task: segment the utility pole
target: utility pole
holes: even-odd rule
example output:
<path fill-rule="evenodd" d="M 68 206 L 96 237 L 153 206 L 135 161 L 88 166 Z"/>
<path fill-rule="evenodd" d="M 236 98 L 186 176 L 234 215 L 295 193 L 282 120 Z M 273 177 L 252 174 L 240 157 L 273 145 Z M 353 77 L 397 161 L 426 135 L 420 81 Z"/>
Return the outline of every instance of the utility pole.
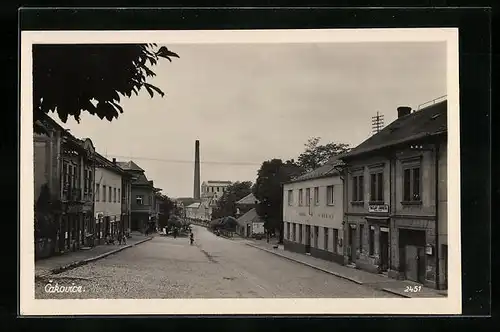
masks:
<path fill-rule="evenodd" d="M 373 134 L 380 132 L 384 125 L 384 116 L 383 114 L 379 114 L 379 112 L 377 112 L 377 115 L 372 117 L 372 130 Z"/>

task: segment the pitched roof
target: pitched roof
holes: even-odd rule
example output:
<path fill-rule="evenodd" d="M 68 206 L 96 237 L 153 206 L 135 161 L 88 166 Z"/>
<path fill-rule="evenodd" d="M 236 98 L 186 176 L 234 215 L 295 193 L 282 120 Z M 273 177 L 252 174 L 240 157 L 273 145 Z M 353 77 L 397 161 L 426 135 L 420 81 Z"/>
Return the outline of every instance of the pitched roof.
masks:
<path fill-rule="evenodd" d="M 148 180 L 144 173 L 140 173 L 132 182 L 132 185 L 146 185 L 153 186 L 151 181 Z"/>
<path fill-rule="evenodd" d="M 355 156 L 399 144 L 417 140 L 432 136 L 443 134 L 447 132 L 447 100 L 445 100 L 411 113 L 405 116 L 400 117 L 376 134 L 372 136 L 343 156 L 347 159 Z"/>
<path fill-rule="evenodd" d="M 241 226 L 244 226 L 249 223 L 257 222 L 262 221 L 255 208 L 253 208 L 241 216 L 237 219 L 237 223 Z"/>
<path fill-rule="evenodd" d="M 338 175 L 338 168 L 336 167 L 343 165 L 343 161 L 341 159 L 342 155 L 335 155 L 330 158 L 324 165 L 317 168 L 307 173 L 301 175 L 292 179 L 293 180 L 286 182 L 289 183 L 298 182 L 310 180 L 324 177 L 328 177 Z"/>
<path fill-rule="evenodd" d="M 117 160 L 117 163 L 121 168 L 125 170 L 136 171 L 144 171 L 144 170 L 131 160 L 127 162 L 118 162 Z"/>
<path fill-rule="evenodd" d="M 236 204 L 246 204 L 250 205 L 255 204 L 255 203 L 257 200 L 253 194 L 254 193 L 251 193 L 249 194 L 238 201 L 237 200 Z"/>
<path fill-rule="evenodd" d="M 193 203 L 187 206 L 186 208 L 196 209 L 200 207 L 201 203 L 200 202 L 197 202 Z"/>

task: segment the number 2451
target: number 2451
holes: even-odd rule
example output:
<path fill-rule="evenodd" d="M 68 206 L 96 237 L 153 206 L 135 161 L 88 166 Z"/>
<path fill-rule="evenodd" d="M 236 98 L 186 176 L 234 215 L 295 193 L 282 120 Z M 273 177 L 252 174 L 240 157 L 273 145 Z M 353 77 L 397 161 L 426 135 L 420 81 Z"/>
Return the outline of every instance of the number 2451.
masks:
<path fill-rule="evenodd" d="M 404 291 L 404 292 L 408 292 L 413 293 L 420 292 L 422 288 L 421 286 L 406 286 L 405 290 Z"/>

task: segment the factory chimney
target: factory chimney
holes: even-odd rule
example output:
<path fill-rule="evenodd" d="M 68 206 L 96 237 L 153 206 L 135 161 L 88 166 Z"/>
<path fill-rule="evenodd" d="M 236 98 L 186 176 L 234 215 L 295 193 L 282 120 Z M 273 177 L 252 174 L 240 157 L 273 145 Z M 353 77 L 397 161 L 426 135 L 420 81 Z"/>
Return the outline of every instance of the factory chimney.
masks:
<path fill-rule="evenodd" d="M 201 199 L 200 198 L 200 157 L 199 144 L 199 140 L 195 140 L 195 155 L 194 176 L 194 187 L 193 198 L 197 200 Z"/>

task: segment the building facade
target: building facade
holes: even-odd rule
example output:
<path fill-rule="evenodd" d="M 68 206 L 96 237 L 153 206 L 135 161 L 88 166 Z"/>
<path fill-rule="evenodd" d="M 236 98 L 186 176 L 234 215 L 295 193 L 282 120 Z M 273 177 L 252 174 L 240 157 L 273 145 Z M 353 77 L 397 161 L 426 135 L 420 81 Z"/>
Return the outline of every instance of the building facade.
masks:
<path fill-rule="evenodd" d="M 338 168 L 341 163 L 337 158 L 332 158 L 327 164 L 309 173 L 303 175 L 283 185 L 283 198 L 284 244 L 285 250 L 309 254 L 315 257 L 330 260 L 343 264 L 343 184 Z"/>
<path fill-rule="evenodd" d="M 34 136 L 34 172 L 35 200 L 37 200 L 44 186 L 50 193 L 53 209 L 50 213 L 51 225 L 53 229 L 50 252 L 63 252 L 76 250 L 82 246 L 94 244 L 91 235 L 93 216 L 94 159 L 95 149 L 92 142 L 89 138 L 83 140 L 77 139 L 48 116 L 44 115 L 34 124 L 37 133 Z M 36 229 L 41 224 L 36 220 Z M 35 251 L 45 249 L 40 249 L 37 244 Z M 40 255 L 47 256 L 47 252 Z"/>
<path fill-rule="evenodd" d="M 123 189 L 124 178 L 129 178 L 128 174 L 116 164 L 116 158 L 111 161 L 96 153 L 95 183 L 94 198 L 94 209 L 97 240 L 101 243 L 107 236 L 116 237 L 119 235 L 127 233 L 123 219 L 124 215 L 122 208 L 123 200 L 124 196 Z"/>
<path fill-rule="evenodd" d="M 209 180 L 211 181 L 204 181 L 201 186 L 201 198 L 208 197 L 214 197 L 218 199 L 220 198 L 228 186 L 232 184 L 232 182 L 230 181 L 215 181 Z"/>
<path fill-rule="evenodd" d="M 156 191 L 154 185 L 153 181 L 148 180 L 145 174 L 145 171 L 132 161 L 126 162 L 117 162 L 117 164 L 131 176 L 131 181 L 130 185 L 131 193 L 131 201 L 130 206 L 131 210 L 130 227 L 131 231 L 144 231 L 154 223 L 155 211 L 155 204 L 154 195 Z"/>
<path fill-rule="evenodd" d="M 443 101 L 414 112 L 409 107 L 398 107 L 398 118 L 383 130 L 366 140 L 343 157 L 346 166 L 344 175 L 346 180 L 344 194 L 346 201 L 344 215 L 346 244 L 345 261 L 361 269 L 373 272 L 386 274 L 394 278 L 411 280 L 430 287 L 441 289 L 447 288 L 447 151 L 447 102 Z"/>

